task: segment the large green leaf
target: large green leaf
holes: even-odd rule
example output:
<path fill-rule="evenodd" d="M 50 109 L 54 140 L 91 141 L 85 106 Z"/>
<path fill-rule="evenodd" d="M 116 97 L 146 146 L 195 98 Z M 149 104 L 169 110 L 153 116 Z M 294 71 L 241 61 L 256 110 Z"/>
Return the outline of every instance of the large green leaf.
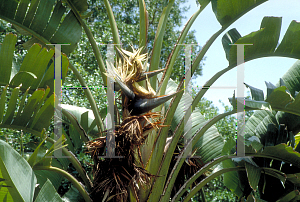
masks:
<path fill-rule="evenodd" d="M 40 131 L 44 128 L 48 128 L 50 124 L 50 121 L 54 114 L 54 95 L 51 95 L 48 99 L 47 96 L 50 90 L 49 88 L 45 90 L 41 89 L 36 90 L 27 100 L 25 105 L 23 101 L 27 96 L 26 92 L 22 97 L 19 98 L 19 86 L 13 90 L 13 91 L 7 107 L 6 113 L 0 118 L 0 120 L 4 120 L 0 123 L 0 127 L 4 127 L 21 129 L 26 130 L 27 127 L 35 131 Z M 0 106 L 0 111 L 4 111 L 5 105 Z M 4 100 L 6 100 L 5 96 L 2 96 L 0 102 L 0 103 Z M 6 95 L 5 91 L 2 92 Z"/>
<path fill-rule="evenodd" d="M 66 110 L 73 115 L 76 120 L 76 124 L 72 124 L 76 126 L 76 125 L 80 126 L 83 130 L 89 134 L 87 135 L 95 136 L 99 136 L 97 128 L 95 124 L 95 120 L 94 115 L 92 110 L 83 107 L 79 107 L 70 105 L 62 104 L 61 107 Z M 63 118 L 69 122 L 69 121 L 64 115 Z"/>
<path fill-rule="evenodd" d="M 16 40 L 16 36 L 12 34 L 7 34 L 4 39 L 4 41 L 1 50 L 5 52 L 0 52 L 0 71 L 2 78 L 0 82 L 0 85 L 5 85 L 9 84 L 10 87 L 14 87 L 18 86 L 22 83 L 21 90 L 26 91 L 30 86 L 31 92 L 38 88 L 44 88 L 46 89 L 48 85 L 51 89 L 50 95 L 52 94 L 54 87 L 54 64 L 52 58 L 54 54 L 54 50 L 47 50 L 46 48 L 42 48 L 40 44 L 34 44 L 28 51 L 23 61 L 19 70 L 13 69 L 13 63 L 12 58 L 14 54 L 14 49 Z M 62 80 L 63 82 L 66 76 L 69 64 L 68 58 L 62 53 Z M 6 47 L 9 43 L 11 47 Z M 5 62 L 1 62 L 2 59 Z M 48 69 L 48 64 L 50 66 Z"/>
<path fill-rule="evenodd" d="M 222 150 L 224 146 L 224 141 L 222 137 L 218 132 L 217 128 L 215 126 L 211 126 L 205 133 L 197 142 L 194 146 L 192 150 L 196 150 L 195 155 L 197 157 L 201 157 L 202 163 L 206 163 L 220 156 L 221 156 Z M 206 123 L 206 121 L 200 111 L 200 110 L 195 109 L 191 116 L 191 124 L 186 124 L 184 138 L 189 139 Z M 213 147 L 212 149 L 212 145 L 214 145 Z"/>
<path fill-rule="evenodd" d="M 262 90 L 252 87 L 253 86 L 247 85 L 245 82 L 246 87 L 250 88 L 251 93 L 252 97 L 253 100 L 260 101 L 264 101 L 264 94 Z"/>
<path fill-rule="evenodd" d="M 225 25 L 233 21 L 246 13 L 253 8 L 262 3 L 266 1 L 264 0 L 211 0 L 212 4 L 212 7 L 217 19 L 222 26 L 227 26 Z M 207 3 L 207 0 L 201 0 L 199 4 Z"/>
<path fill-rule="evenodd" d="M 43 202 L 47 201 L 56 202 L 61 202 L 63 201 L 60 196 L 56 191 L 52 184 L 49 180 L 47 180 L 42 187 L 37 196 L 35 200 L 35 202 Z"/>
<path fill-rule="evenodd" d="M 245 165 L 248 178 L 249 182 L 250 185 L 253 190 L 256 191 L 257 189 L 260 178 L 261 172 L 261 168 L 255 166 L 250 163 L 246 162 L 245 161 Z"/>
<path fill-rule="evenodd" d="M 245 45 L 245 62 L 257 58 L 271 56 L 279 56 L 295 58 L 300 59 L 299 39 L 300 35 L 300 26 L 298 22 L 292 21 L 286 33 L 284 38 L 280 44 L 277 49 L 281 26 L 281 18 L 277 17 L 264 17 L 261 24 L 260 30 L 251 33 L 245 36 L 238 38 L 239 34 L 235 28 L 231 30 L 224 35 L 222 40 L 225 52 L 230 65 L 236 65 L 237 55 L 237 46 L 228 44 L 230 42 L 236 44 L 253 44 L 251 45 Z M 233 38 L 235 40 L 229 40 Z"/>
<path fill-rule="evenodd" d="M 294 52 L 294 49 L 290 49 L 289 47 L 294 46 L 299 46 L 300 44 L 283 43 L 286 49 L 291 52 L 276 52 L 275 49 L 278 43 L 279 36 L 280 32 L 281 22 L 281 18 L 271 17 L 265 17 L 262 21 L 260 30 L 256 32 L 253 32 L 243 37 L 237 38 L 241 35 L 234 29 L 229 31 L 223 36 L 222 40 L 224 49 L 229 63 L 228 67 L 218 72 L 208 81 L 203 85 L 207 88 L 202 88 L 197 94 L 192 104 L 193 110 L 201 99 L 212 84 L 221 76 L 228 71 L 236 67 L 237 61 L 237 45 L 230 45 L 235 42 L 235 44 L 253 44 L 251 45 L 245 45 L 244 56 L 245 54 L 244 60 L 249 61 L 257 58 L 271 56 L 277 56 L 290 57 L 300 59 L 300 52 Z M 200 52 L 194 62 L 192 66 L 192 74 L 195 70 L 195 67 L 200 61 L 204 56 L 209 47 L 216 38 L 226 27 L 225 26 L 216 33 L 207 43 Z M 300 32 L 298 32 L 299 26 L 297 26 L 292 29 L 288 29 L 286 33 L 289 37 L 289 40 L 298 43 L 298 39 L 300 36 Z M 272 86 L 267 83 L 268 87 L 268 95 L 272 90 Z M 294 34 L 287 34 L 292 33 Z"/>
<path fill-rule="evenodd" d="M 284 97 L 288 101 L 294 101 L 292 96 L 290 95 L 285 86 L 280 86 L 286 83 L 291 93 L 295 95 L 299 89 L 299 60 L 287 71 L 283 78 L 277 85 L 277 87 L 270 83 L 266 82 L 267 86 L 267 101 L 270 101 L 273 110 L 263 110 L 257 111 L 250 117 L 245 126 L 245 132 L 246 144 L 250 145 L 258 151 L 262 151 L 261 149 L 273 158 L 279 157 L 286 162 L 296 162 L 298 161 L 297 153 L 293 151 L 291 147 L 278 148 L 274 148 L 275 142 L 281 142 L 285 138 L 283 134 L 278 131 L 280 124 L 285 127 L 290 131 L 296 132 L 300 130 L 300 116 L 298 116 L 284 112 L 276 111 L 279 107 L 284 108 L 288 107 L 287 103 L 284 103 Z M 262 91 L 259 90 L 249 85 L 252 94 L 252 98 L 257 100 L 250 100 L 250 102 L 265 102 L 263 101 L 257 101 L 264 97 Z M 228 180 L 225 184 L 230 188 L 238 185 L 238 183 L 234 183 L 235 176 L 231 176 L 232 181 Z M 294 106 L 292 110 L 296 111 L 299 104 Z M 256 184 L 257 180 L 252 183 L 252 187 Z M 284 96 L 278 95 L 278 91 Z M 246 98 L 246 109 L 248 104 Z M 276 146 L 283 147 L 282 145 L 278 145 Z M 224 179 L 227 179 L 225 174 Z M 268 107 L 269 104 L 265 106 Z M 291 132 L 288 134 L 291 135 Z"/>
<path fill-rule="evenodd" d="M 300 168 L 300 153 L 294 151 L 292 147 L 288 146 L 285 144 L 279 144 L 279 145 L 267 147 L 261 152 L 264 155 L 266 155 L 274 159 L 277 159 L 278 157 L 282 159 L 285 159 L 285 162 L 289 163 Z"/>
<path fill-rule="evenodd" d="M 243 192 L 240 181 L 239 180 L 238 172 L 236 171 L 232 172 L 224 173 L 223 179 L 224 185 L 239 197 L 241 197 L 243 193 Z M 220 168 L 230 168 L 235 167 L 235 163 L 230 159 L 227 160 L 222 162 L 222 166 L 221 164 Z"/>
<path fill-rule="evenodd" d="M 298 94 L 295 98 L 295 100 L 287 91 L 286 93 L 286 88 L 285 86 L 281 86 L 281 87 L 276 88 L 272 93 L 266 100 L 268 102 L 269 102 L 272 108 L 279 111 L 283 111 L 294 114 L 300 116 L 300 94 Z"/>
<path fill-rule="evenodd" d="M 235 43 L 236 44 L 254 44 L 252 45 L 246 45 L 245 48 L 245 61 L 247 61 L 251 58 L 252 59 L 268 54 L 273 53 L 277 45 L 280 33 L 282 19 L 281 18 L 273 17 L 264 17 L 261 23 L 260 30 L 255 32 L 253 32 L 245 36 L 238 39 Z M 229 57 L 229 65 L 236 64 L 237 51 L 237 47 L 236 46 L 232 46 L 230 50 Z"/>
<path fill-rule="evenodd" d="M 80 39 L 82 30 L 80 24 L 72 12 L 66 13 L 66 8 L 62 5 L 61 1 L 49 0 L 45 1 L 41 0 L 35 0 L 31 1 L 27 0 L 14 1 L 0 0 L 0 18 L 1 18 L 11 23 L 23 34 L 25 33 L 34 36 L 25 45 L 29 47 L 34 43 L 39 43 L 44 45 L 48 43 L 55 44 L 71 44 L 67 46 L 62 46 L 62 51 L 67 54 L 73 51 L 76 47 L 76 45 Z M 72 0 L 78 8 L 86 1 Z M 81 10 L 87 9 L 86 5 L 85 7 L 81 7 Z"/>
<path fill-rule="evenodd" d="M 87 0 L 70 0 L 70 1 L 74 6 L 77 10 L 78 11 L 81 13 L 86 11 L 88 8 Z"/>
<path fill-rule="evenodd" d="M 287 72 L 282 76 L 282 80 L 284 81 L 285 85 L 290 92 L 293 97 L 295 97 L 295 93 L 300 91 L 300 60 L 297 60 Z M 279 84 L 276 85 L 279 86 Z"/>
<path fill-rule="evenodd" d="M 32 202 L 34 194 L 36 182 L 37 181 L 34 173 L 30 166 L 25 159 L 14 150 L 11 146 L 4 142 L 5 141 L 0 140 L 0 180 L 0 190 L 1 188 L 0 195 L 0 201 L 8 201 L 12 202 L 15 201 L 19 201 Z"/>
<path fill-rule="evenodd" d="M 299 58 L 300 48 L 299 43 L 300 45 L 300 23 L 296 21 L 292 21 L 289 26 L 287 32 L 286 32 L 282 41 L 276 50 L 275 53 L 281 55 L 292 55 L 292 57 L 297 58 Z"/>
<path fill-rule="evenodd" d="M 7 34 L 2 44 L 0 54 L 0 72 L 1 76 L 0 85 L 4 85 L 8 84 L 11 79 L 12 61 L 13 61 L 14 51 L 15 44 L 17 39 L 16 35 L 11 34 Z"/>
<path fill-rule="evenodd" d="M 139 0 L 139 4 L 140 22 L 140 28 L 139 26 L 140 32 L 139 47 L 146 47 L 147 43 L 147 35 L 149 23 L 148 18 L 148 13 L 146 9 L 145 1 L 143 0 Z"/>

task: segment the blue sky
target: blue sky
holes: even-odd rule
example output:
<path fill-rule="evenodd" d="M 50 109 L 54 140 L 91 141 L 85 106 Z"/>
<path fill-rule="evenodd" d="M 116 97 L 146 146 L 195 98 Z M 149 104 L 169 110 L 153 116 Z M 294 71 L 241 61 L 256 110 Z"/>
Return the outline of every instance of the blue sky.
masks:
<path fill-rule="evenodd" d="M 194 83 L 199 86 L 203 86 L 215 73 L 227 67 L 228 65 L 222 45 L 221 40 L 224 33 L 233 28 L 236 28 L 240 33 L 243 36 L 255 31 L 259 30 L 261 22 L 264 16 L 269 16 L 282 17 L 282 22 L 281 33 L 279 41 L 281 41 L 289 25 L 292 20 L 300 21 L 300 0 L 270 0 L 255 8 L 242 17 L 233 24 L 222 34 L 216 40 L 206 54 L 206 60 L 203 69 L 203 75 L 197 78 Z M 257 88 L 261 89 L 266 93 L 265 81 L 266 81 L 276 84 L 281 76 L 293 65 L 296 60 L 295 59 L 279 57 L 269 57 L 267 58 L 258 59 L 245 63 L 245 83 Z M 198 17 L 191 29 L 192 30 L 196 30 L 196 37 L 199 44 L 203 46 L 208 39 L 221 27 L 215 17 L 210 4 L 205 9 Z M 220 98 L 225 104 L 230 105 L 227 97 L 231 97 L 233 93 L 233 89 L 226 90 L 214 89 L 209 89 L 204 97 L 213 101 L 214 105 L 218 107 L 222 113 L 223 107 L 218 101 Z M 217 80 L 213 86 L 236 86 L 237 79 L 236 72 L 236 68 L 234 68 Z M 190 9 L 186 14 L 187 19 L 183 21 L 184 23 L 200 8 L 197 5 L 195 0 L 190 0 L 186 5 L 190 5 Z M 245 88 L 245 96 L 247 96 L 249 90 Z M 180 30 L 184 27 L 182 26 Z"/>

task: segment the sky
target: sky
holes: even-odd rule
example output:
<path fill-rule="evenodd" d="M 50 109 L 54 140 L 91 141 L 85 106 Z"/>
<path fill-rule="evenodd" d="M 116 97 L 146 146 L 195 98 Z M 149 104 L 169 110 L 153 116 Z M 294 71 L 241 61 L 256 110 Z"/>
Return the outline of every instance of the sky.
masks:
<path fill-rule="evenodd" d="M 246 35 L 254 31 L 258 31 L 262 20 L 264 16 L 269 16 L 282 17 L 282 24 L 279 42 L 281 41 L 289 25 L 292 20 L 300 21 L 300 0 L 270 0 L 253 9 L 235 22 L 217 38 L 205 55 L 206 57 L 205 64 L 203 67 L 202 76 L 197 77 L 193 82 L 195 85 L 202 86 L 216 73 L 229 65 L 225 55 L 221 41 L 224 34 L 229 30 L 233 28 L 236 28 L 242 36 Z M 275 85 L 284 74 L 296 61 L 296 59 L 279 57 L 270 57 L 266 58 L 261 58 L 244 63 L 245 75 L 244 82 L 252 86 L 263 90 L 266 96 L 266 90 L 265 81 L 271 82 Z M 200 14 L 194 23 L 190 30 L 195 30 L 198 43 L 203 46 L 210 37 L 222 27 L 217 20 L 212 10 L 211 3 Z M 227 97 L 232 97 L 234 89 L 209 89 L 204 97 L 212 101 L 214 105 L 218 107 L 221 114 L 224 110 L 223 106 L 217 101 L 222 100 L 226 105 L 230 105 Z M 236 73 L 237 75 L 236 67 L 219 78 L 211 87 L 226 86 L 236 86 L 237 78 Z M 190 6 L 189 11 L 185 13 L 186 17 L 180 30 L 181 30 L 186 22 L 199 8 L 196 3 L 196 0 L 189 0 L 189 2 L 183 5 Z M 245 88 L 244 96 L 250 95 L 249 89 Z"/>

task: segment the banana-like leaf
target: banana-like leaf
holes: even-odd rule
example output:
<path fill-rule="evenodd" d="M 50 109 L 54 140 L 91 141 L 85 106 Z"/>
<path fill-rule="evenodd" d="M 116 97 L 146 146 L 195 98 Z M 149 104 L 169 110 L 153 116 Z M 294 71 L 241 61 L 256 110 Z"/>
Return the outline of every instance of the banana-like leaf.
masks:
<path fill-rule="evenodd" d="M 230 54 L 230 48 L 231 50 L 232 44 L 233 44 L 240 38 L 242 37 L 238 31 L 234 28 L 230 30 L 226 33 L 225 34 L 222 38 L 222 44 L 225 51 L 226 57 L 228 61 L 230 57 L 229 52 Z"/>
<path fill-rule="evenodd" d="M 294 20 L 290 23 L 290 24 L 287 31 L 284 36 L 283 40 L 282 41 L 279 45 L 275 52 L 277 54 L 283 55 L 290 54 L 295 58 L 299 58 L 300 48 L 299 46 L 300 42 L 299 35 L 300 37 L 300 23 Z"/>
<path fill-rule="evenodd" d="M 35 200 L 35 202 L 44 202 L 46 199 L 46 201 L 57 202 L 61 202 L 63 201 L 60 196 L 56 191 L 56 190 L 53 186 L 51 182 L 47 179 L 47 180 L 42 187 L 37 196 Z"/>
<path fill-rule="evenodd" d="M 77 11 L 81 12 L 80 13 L 84 12 L 88 9 L 88 5 L 87 0 L 71 0 L 69 1 L 73 4 Z"/>
<path fill-rule="evenodd" d="M 69 112 L 75 117 L 77 121 L 80 125 L 85 131 L 88 135 L 95 136 L 98 134 L 98 136 L 99 136 L 97 128 L 95 125 L 95 119 L 92 110 L 83 107 L 79 107 L 65 104 L 61 104 L 61 107 Z M 69 122 L 69 119 L 68 121 L 64 115 L 63 118 L 63 119 Z"/>
<path fill-rule="evenodd" d="M 220 134 L 219 135 L 218 131 L 216 127 L 212 127 L 206 131 L 204 135 L 200 138 L 193 148 L 194 151 L 196 149 L 195 155 L 196 157 L 200 157 L 204 164 L 205 163 L 206 163 L 220 156 L 221 156 L 222 150 L 224 146 L 224 141 Z M 196 109 L 192 114 L 191 117 L 190 123 L 187 123 L 185 128 L 184 131 L 186 132 L 184 136 L 184 139 L 190 139 L 196 132 L 198 130 L 206 123 L 206 121 L 200 111 Z M 210 146 L 214 144 L 213 148 Z"/>
<path fill-rule="evenodd" d="M 296 186 L 300 186 L 300 173 L 296 173 L 292 174 L 288 174 L 286 175 L 288 180 L 295 184 Z"/>
<path fill-rule="evenodd" d="M 32 89 L 31 92 L 38 88 L 47 88 L 47 86 L 51 87 L 51 91 L 50 94 L 52 94 L 54 85 L 54 63 L 52 62 L 52 58 L 54 54 L 54 50 L 47 50 L 46 48 L 42 48 L 40 44 L 34 44 L 28 51 L 21 65 L 19 70 L 13 69 L 13 62 L 12 58 L 14 54 L 14 49 L 16 41 L 16 36 L 12 34 L 7 34 L 4 39 L 1 50 L 0 57 L 0 73 L 2 76 L 0 83 L 0 85 L 5 85 L 9 84 L 11 88 L 18 86 L 22 83 L 21 90 L 26 91 L 29 87 Z M 64 80 L 66 76 L 69 64 L 68 59 L 65 54 L 62 54 L 62 80 Z M 51 67 L 47 68 L 49 64 Z"/>
<path fill-rule="evenodd" d="M 280 56 L 289 57 L 293 58 L 300 59 L 300 51 L 299 47 L 300 41 L 299 42 L 300 30 L 300 25 L 298 22 L 292 21 L 288 29 L 285 34 L 285 38 L 278 47 L 276 50 L 278 42 L 280 33 L 282 19 L 278 17 L 264 17 L 262 21 L 261 26 L 259 31 L 253 32 L 245 36 L 238 39 L 239 34 L 236 29 L 231 30 L 225 34 L 222 40 L 225 45 L 224 48 L 226 55 L 230 65 L 236 65 L 237 55 L 237 46 L 233 45 L 229 45 L 228 42 L 231 41 L 235 44 L 253 44 L 244 46 L 245 52 L 245 61 L 247 61 L 258 58 L 262 57 L 273 56 Z M 235 40 L 230 40 L 233 38 Z"/>
<path fill-rule="evenodd" d="M 287 72 L 282 76 L 282 80 L 283 80 L 285 85 L 290 92 L 293 97 L 297 96 L 295 95 L 297 94 L 295 93 L 300 91 L 300 60 L 297 60 Z M 276 86 L 281 86 L 279 82 Z"/>
<path fill-rule="evenodd" d="M 274 111 L 271 113 L 267 111 L 256 111 L 250 118 L 246 124 L 245 130 L 247 139 L 252 136 L 256 136 L 260 137 L 266 133 L 269 122 L 270 123 L 274 124 L 277 129 L 279 124 L 285 124 L 289 130 L 296 134 L 300 131 L 300 117 L 296 115 L 291 114 L 282 112 L 276 112 Z M 295 99 L 287 92 L 285 86 L 279 87 L 275 92 L 275 87 L 272 83 L 268 83 L 267 88 L 273 93 L 268 93 L 267 101 L 269 101 L 272 107 L 278 110 L 292 110 L 296 112 L 299 111 L 299 99 L 298 94 Z M 300 81 L 299 77 L 300 73 L 300 62 L 298 61 L 283 75 L 282 79 L 287 86 L 290 92 L 295 95 L 295 91 L 296 92 L 300 90 Z M 280 81 L 276 86 L 280 86 Z M 262 122 L 264 119 L 264 123 Z"/>
<path fill-rule="evenodd" d="M 277 112 L 275 117 L 278 122 L 278 123 L 283 124 L 287 127 L 288 131 L 290 131 L 294 134 L 298 134 L 300 131 L 300 116 L 283 112 Z"/>
<path fill-rule="evenodd" d="M 49 88 L 45 89 L 47 90 L 41 89 L 36 90 L 28 99 L 26 105 L 21 101 L 24 99 L 19 98 L 19 91 L 20 87 L 16 87 L 12 92 L 7 108 L 6 112 L 0 119 L 1 120 L 0 127 L 22 128 L 26 131 L 26 127 L 35 131 L 40 131 L 44 128 L 48 128 L 50 124 L 50 121 L 53 116 L 54 112 L 54 95 L 51 95 L 48 99 L 47 96 L 50 90 Z M 4 91 L 3 94 L 5 96 L 1 96 L 0 103 L 6 102 L 6 94 Z M 4 110 L 5 105 L 0 105 L 0 112 Z M 26 94 L 22 96 L 26 96 Z"/>
<path fill-rule="evenodd" d="M 244 1 L 238 0 L 211 0 L 212 6 L 212 8 L 215 14 L 217 19 L 222 26 L 226 26 L 228 24 L 246 13 L 253 8 L 266 1 L 267 0 L 242 0 Z M 209 0 L 199 0 L 200 5 L 204 4 L 207 4 Z"/>
<path fill-rule="evenodd" d="M 240 103 L 244 105 L 245 110 L 253 110 L 258 109 L 271 110 L 282 111 L 293 114 L 299 116 L 300 116 L 300 95 L 298 94 L 295 99 L 287 92 L 286 93 L 286 89 L 285 85 L 280 87 L 276 88 L 266 100 L 267 101 L 259 101 L 247 99 L 243 100 L 244 102 L 245 103 Z M 235 102 L 234 103 L 232 98 L 229 98 L 230 103 L 234 106 L 238 100 L 234 98 Z M 256 98 L 259 99 L 261 98 Z"/>
<path fill-rule="evenodd" d="M 249 183 L 251 187 L 255 192 L 257 189 L 261 174 L 261 168 L 255 166 L 247 162 L 245 162 L 245 165 L 248 178 Z"/>
<path fill-rule="evenodd" d="M 233 172 L 224 173 L 223 181 L 224 185 L 239 197 L 241 197 L 243 194 L 242 188 L 237 171 Z M 235 167 L 235 163 L 230 159 L 227 160 L 222 162 L 221 166 L 220 164 L 220 169 L 227 168 Z"/>
<path fill-rule="evenodd" d="M 80 24 L 73 13 L 71 12 L 66 13 L 66 8 L 62 5 L 61 1 L 49 0 L 45 1 L 41 0 L 35 0 L 31 1 L 27 0 L 14 1 L 0 0 L 0 18 L 1 18 L 13 24 L 17 30 L 18 30 L 23 34 L 31 35 L 33 36 L 30 40 L 26 42 L 25 46 L 30 47 L 33 43 L 48 44 L 64 44 L 68 43 L 68 46 L 62 46 L 62 52 L 68 54 L 74 50 L 81 36 L 82 30 Z M 83 6 L 82 5 L 86 4 L 86 1 L 73 0 L 74 3 L 81 12 L 87 9 L 87 5 Z"/>
<path fill-rule="evenodd" d="M 295 99 L 288 93 L 286 92 L 286 88 L 285 86 L 281 86 L 281 87 L 276 88 L 272 93 L 266 100 L 268 102 L 269 102 L 273 109 L 280 111 L 284 111 L 287 112 L 300 116 L 300 94 L 298 94 L 295 98 Z"/>
<path fill-rule="evenodd" d="M 298 152 L 294 151 L 292 147 L 288 146 L 285 144 L 279 144 L 275 146 L 266 147 L 261 153 L 270 157 L 272 157 L 275 159 L 279 157 L 282 159 L 284 159 L 289 163 L 300 168 L 300 155 Z"/>
<path fill-rule="evenodd" d="M 253 100 L 260 101 L 264 101 L 264 94 L 262 90 L 256 88 L 249 85 L 245 83 L 245 86 L 249 88 L 251 92 L 252 98 Z"/>
<path fill-rule="evenodd" d="M 276 86 L 274 85 L 270 82 L 265 81 L 265 83 L 267 87 L 267 97 L 269 97 L 269 95 L 274 91 L 272 90 L 276 89 Z"/>
<path fill-rule="evenodd" d="M 18 201 L 32 202 L 33 200 L 36 182 L 37 182 L 35 175 L 32 169 L 25 159 L 18 153 L 9 145 L 5 141 L 0 140 L 0 190 L 1 188 L 0 195 L 0 200 L 9 202 Z"/>
<path fill-rule="evenodd" d="M 0 70 L 1 78 L 0 85 L 4 85 L 8 84 L 11 79 L 12 61 L 13 61 L 14 51 L 15 44 L 17 39 L 16 35 L 11 34 L 7 34 L 2 44 L 0 54 Z"/>

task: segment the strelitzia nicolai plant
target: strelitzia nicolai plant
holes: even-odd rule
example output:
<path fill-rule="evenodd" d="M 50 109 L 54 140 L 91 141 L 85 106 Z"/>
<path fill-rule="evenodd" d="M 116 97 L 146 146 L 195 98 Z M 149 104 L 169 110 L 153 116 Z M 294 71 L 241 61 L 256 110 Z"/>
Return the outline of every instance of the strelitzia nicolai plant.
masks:
<path fill-rule="evenodd" d="M 66 0 L 67 5 L 73 10 L 67 16 L 61 30 L 57 29 L 51 34 L 44 29 L 41 31 L 38 25 L 54 25 L 55 20 L 49 21 L 51 15 L 56 16 L 55 12 L 47 10 L 48 15 L 41 18 L 43 9 L 47 7 L 43 1 L 35 1 L 30 4 L 26 1 L 17 2 L 13 1 L 0 1 L 1 18 L 5 19 L 33 35 L 36 43 L 71 43 L 72 47 L 62 51 L 70 53 L 77 43 L 75 38 L 65 36 L 74 31 L 65 27 L 69 19 L 77 29 L 83 28 L 87 35 L 94 52 L 104 84 L 107 85 L 107 75 L 113 78 L 121 92 L 123 106 L 122 111 L 123 121 L 115 128 L 116 154 L 127 158 L 121 159 L 101 159 L 105 146 L 106 140 L 102 137 L 91 141 L 85 133 L 96 125 L 99 133 L 104 135 L 105 129 L 98 109 L 88 88 L 84 89 L 90 102 L 95 121 L 84 128 L 79 124 L 84 121 L 74 116 L 76 108 L 66 110 L 66 105 L 62 111 L 81 136 L 81 141 L 87 143 L 94 160 L 94 180 L 88 177 L 70 152 L 71 148 L 63 148 L 63 152 L 71 157 L 72 161 L 84 182 L 84 187 L 64 171 L 53 167 L 54 164 L 43 159 L 37 166 L 25 167 L 29 170 L 34 169 L 54 170 L 70 180 L 79 191 L 86 201 L 98 200 L 100 196 L 102 201 L 114 200 L 147 201 L 176 201 L 182 199 L 187 202 L 194 195 L 210 180 L 219 175 L 229 172 L 254 169 L 248 163 L 243 167 L 228 167 L 214 172 L 189 190 L 196 180 L 216 165 L 235 156 L 220 156 L 227 153 L 233 146 L 230 142 L 224 145 L 224 141 L 213 126 L 219 120 L 226 116 L 236 113 L 236 102 L 233 96 L 233 102 L 234 110 L 217 116 L 211 120 L 205 121 L 201 115 L 195 108 L 197 104 L 211 85 L 223 74 L 236 66 L 236 48 L 227 43 L 243 44 L 253 42 L 253 46 L 245 48 L 245 61 L 265 56 L 287 56 L 299 59 L 299 47 L 295 40 L 299 35 L 299 27 L 297 22 L 292 22 L 282 43 L 277 48 L 281 22 L 279 18 L 268 17 L 263 20 L 260 30 L 243 37 L 234 29 L 229 31 L 224 38 L 224 49 L 230 65 L 214 75 L 198 93 L 193 100 L 189 94 L 183 92 L 184 86 L 184 76 L 179 84 L 170 81 L 170 75 L 180 47 L 176 45 L 171 52 L 165 68 L 159 70 L 160 55 L 165 28 L 174 0 L 169 0 L 161 15 L 150 60 L 148 74 L 145 70 L 148 66 L 147 61 L 143 61 L 146 57 L 143 47 L 147 47 L 147 10 L 144 0 L 139 0 L 140 16 L 140 39 L 139 48 L 130 52 L 122 49 L 115 20 L 108 1 L 104 1 L 110 21 L 114 43 L 119 53 L 116 64 L 107 63 L 107 71 L 98 47 L 87 25 L 84 21 L 84 13 L 88 7 L 85 0 L 80 1 Z M 189 20 L 182 31 L 176 43 L 183 44 L 185 37 L 196 18 L 210 2 L 218 20 L 222 27 L 207 42 L 194 60 L 190 70 L 192 75 L 212 43 L 234 22 L 244 14 L 265 1 L 241 0 L 199 0 L 201 7 Z M 172 194 L 182 166 L 191 159 L 192 155 L 200 156 L 201 160 L 205 165 Z M 16 122 L 12 121 L 14 117 L 15 103 L 10 100 L 11 106 L 4 117 L 5 122 L 1 122 L 1 127 L 10 127 L 16 129 L 23 129 L 40 136 L 41 128 L 34 117 L 37 130 L 30 130 Z M 272 109 L 285 110 L 280 104 L 274 106 L 270 100 L 269 104 L 265 102 L 246 101 L 247 110 L 262 109 L 272 106 Z M 0 69 L 7 74 L 1 85 L 9 84 L 14 88 L 14 83 L 10 83 L 10 73 L 6 67 L 12 68 L 11 61 L 7 61 Z M 178 144 L 183 138 L 187 140 L 178 157 L 174 157 L 175 150 Z M 70 62 L 69 66 L 83 86 L 88 86 L 76 69 Z M 260 153 L 251 153 L 250 156 L 273 158 L 271 150 Z M 60 13 L 63 8 L 62 3 L 52 1 L 51 5 Z M 14 40 L 8 38 L 6 47 L 10 47 L 9 53 L 13 53 Z M 289 155 L 297 155 L 287 147 L 280 148 Z M 103 172 L 99 168 L 109 168 L 109 164 L 116 166 L 113 171 L 108 169 Z M 277 177 L 283 173 L 266 169 L 271 174 L 278 173 Z M 243 196 L 243 190 L 237 190 L 237 196 Z M 191 110 L 187 114 L 185 105 L 189 105 Z M 31 188 L 32 197 L 25 201 L 33 199 L 34 188 Z M 170 168 L 171 163 L 175 158 L 176 164 Z M 158 71 L 163 71 L 163 75 L 155 75 Z M 38 109 L 45 99 L 37 103 Z M 13 96 L 17 98 L 18 87 Z M 3 112 L 5 108 L 3 103 L 0 108 Z M 33 77 L 31 69 L 27 75 Z M 5 58 L 5 50 L 0 53 Z M 4 179 L 10 176 L 6 175 L 0 177 Z M 48 136 L 47 141 L 54 143 Z M 13 190 L 20 190 L 16 185 Z M 27 85 L 31 85 L 32 77 Z M 125 166 L 116 167 L 120 163 Z M 90 198 L 86 190 L 92 194 Z M 290 160 L 279 157 L 287 162 Z M 62 16 L 52 19 L 62 19 Z M 48 60 L 52 58 L 53 50 Z M 6 101 L 1 97 L 1 103 Z M 189 154 L 192 147 L 193 154 Z M 298 103 L 298 98 L 293 101 Z M 279 100 L 283 97 L 279 94 Z M 117 178 L 123 175 L 123 179 Z M 34 39 L 28 46 L 33 44 Z M 36 185 L 32 182 L 31 187 Z M 4 164 L 9 162 L 3 160 Z M 186 122 L 190 117 L 191 121 Z"/>

